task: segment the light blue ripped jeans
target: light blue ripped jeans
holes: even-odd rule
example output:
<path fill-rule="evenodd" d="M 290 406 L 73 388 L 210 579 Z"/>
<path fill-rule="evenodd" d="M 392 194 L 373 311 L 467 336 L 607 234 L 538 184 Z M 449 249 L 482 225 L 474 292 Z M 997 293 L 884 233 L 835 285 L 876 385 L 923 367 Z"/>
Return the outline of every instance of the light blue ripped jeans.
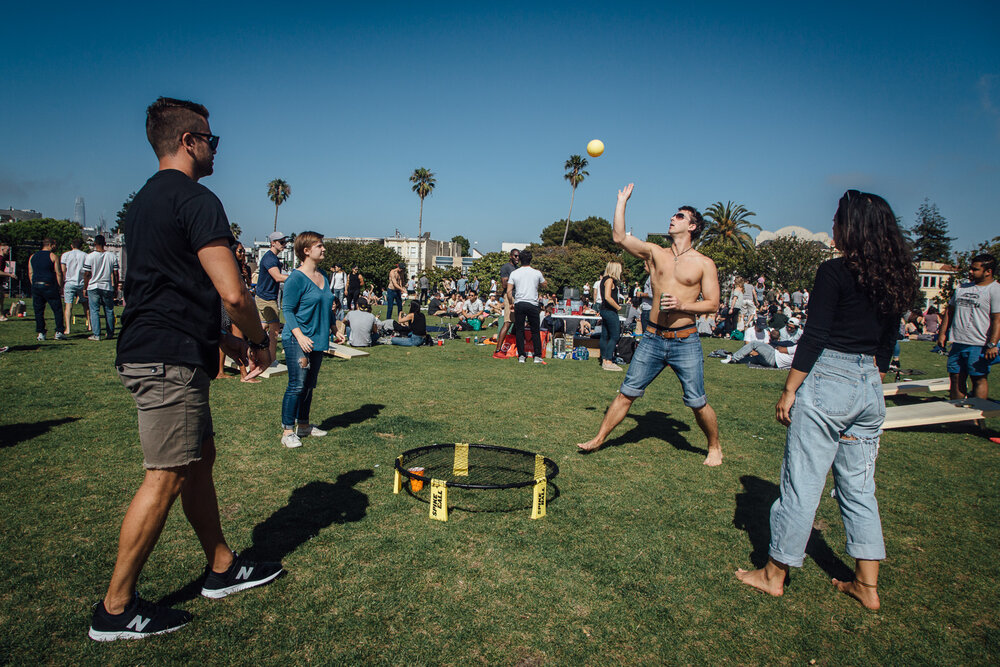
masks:
<path fill-rule="evenodd" d="M 777 562 L 800 568 L 828 471 L 833 470 L 835 491 L 846 533 L 848 554 L 856 559 L 881 560 L 886 557 L 875 487 L 874 473 L 885 410 L 881 379 L 872 356 L 824 350 L 798 391 L 791 413 L 781 473 L 780 496 L 771 507 L 769 555 Z"/>

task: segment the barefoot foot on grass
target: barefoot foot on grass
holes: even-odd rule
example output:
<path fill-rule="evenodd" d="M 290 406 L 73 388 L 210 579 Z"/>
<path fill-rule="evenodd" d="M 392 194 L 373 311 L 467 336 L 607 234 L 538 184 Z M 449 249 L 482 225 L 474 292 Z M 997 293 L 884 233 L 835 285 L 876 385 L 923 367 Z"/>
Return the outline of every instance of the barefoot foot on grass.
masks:
<path fill-rule="evenodd" d="M 598 450 L 602 445 L 604 443 L 596 438 L 584 443 L 578 443 L 577 446 L 580 454 L 587 454 Z"/>
<path fill-rule="evenodd" d="M 845 582 L 834 578 L 830 581 L 839 591 L 848 595 L 856 599 L 861 604 L 868 609 L 877 610 L 880 608 L 880 600 L 876 589 L 864 586 L 856 581 Z"/>
<path fill-rule="evenodd" d="M 707 456 L 703 463 L 705 466 L 717 466 L 722 465 L 723 457 L 721 449 L 712 449 L 710 448 Z"/>
<path fill-rule="evenodd" d="M 736 577 L 742 582 L 759 590 L 774 596 L 783 596 L 784 572 L 781 580 L 773 580 L 768 578 L 764 569 L 760 569 L 749 571 L 741 569 L 737 569 L 735 573 Z"/>

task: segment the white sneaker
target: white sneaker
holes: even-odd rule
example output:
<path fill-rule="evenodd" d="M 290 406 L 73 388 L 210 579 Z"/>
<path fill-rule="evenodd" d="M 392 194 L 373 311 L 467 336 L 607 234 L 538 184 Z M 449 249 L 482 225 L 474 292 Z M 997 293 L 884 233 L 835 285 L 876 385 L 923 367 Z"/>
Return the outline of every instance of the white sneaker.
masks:
<path fill-rule="evenodd" d="M 534 358 L 534 363 L 537 364 L 542 364 L 543 362 L 541 358 L 537 357 Z"/>
<path fill-rule="evenodd" d="M 519 363 L 525 363 L 526 359 L 524 356 L 519 356 L 518 359 Z"/>
<path fill-rule="evenodd" d="M 101 340 L 100 336 L 96 335 L 92 335 L 87 338 L 87 340 L 93 341 L 97 341 L 97 342 L 101 341 Z"/>
<path fill-rule="evenodd" d="M 731 354 L 730 356 L 729 354 L 726 358 L 720 360 L 720 363 L 724 364 L 728 364 L 733 363 Z"/>
<path fill-rule="evenodd" d="M 37 340 L 40 341 L 45 341 L 46 339 L 46 337 L 44 333 L 39 333 L 37 336 Z"/>
<path fill-rule="evenodd" d="M 317 427 L 317 426 L 310 424 L 298 425 L 296 435 L 300 438 L 309 436 L 318 437 L 326 436 L 328 432 Z"/>
<path fill-rule="evenodd" d="M 302 446 L 302 442 L 297 434 L 293 433 L 282 435 L 281 442 L 286 448 L 297 448 Z"/>
<path fill-rule="evenodd" d="M 58 332 L 54 335 L 55 340 L 66 340 L 68 339 L 66 335 L 62 332 Z"/>

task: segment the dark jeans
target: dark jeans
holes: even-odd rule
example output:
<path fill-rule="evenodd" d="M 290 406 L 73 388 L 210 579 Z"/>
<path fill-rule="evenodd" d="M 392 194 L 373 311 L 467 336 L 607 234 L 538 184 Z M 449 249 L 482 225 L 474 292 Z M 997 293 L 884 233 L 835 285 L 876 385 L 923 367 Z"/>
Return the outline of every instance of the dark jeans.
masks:
<path fill-rule="evenodd" d="M 361 290 L 359 289 L 350 289 L 347 293 L 347 301 L 345 307 L 347 309 L 352 309 L 357 307 L 358 298 L 359 298 Z"/>
<path fill-rule="evenodd" d="M 46 334 L 45 313 L 45 306 L 47 303 L 53 312 L 56 332 L 61 333 L 65 331 L 65 325 L 62 304 L 62 300 L 57 286 L 47 283 L 32 283 L 32 296 L 36 327 L 36 333 Z"/>
<path fill-rule="evenodd" d="M 397 306 L 400 314 L 402 311 L 402 300 L 400 290 L 386 289 L 386 302 L 387 308 L 386 315 L 386 319 L 392 319 L 393 307 L 394 302 Z"/>
<path fill-rule="evenodd" d="M 296 423 L 304 425 L 309 423 L 309 416 L 313 392 L 324 355 L 322 351 L 314 351 L 305 356 L 294 336 L 289 337 L 283 336 L 282 342 L 285 353 L 288 378 L 288 384 L 282 401 L 282 424 L 285 429 L 293 429 Z M 303 356 L 309 359 L 309 368 L 303 369 L 299 361 Z"/>
<path fill-rule="evenodd" d="M 100 308 L 104 309 L 107 332 L 107 336 L 114 336 L 115 328 L 114 302 L 111 290 L 99 289 L 88 289 L 89 310 L 92 332 L 95 336 L 101 336 Z"/>
<path fill-rule="evenodd" d="M 525 335 L 525 326 L 526 318 L 530 323 L 531 329 L 533 354 L 540 358 L 544 356 L 544 352 L 541 348 L 540 323 L 540 308 L 536 303 L 518 302 L 514 304 L 514 326 L 516 343 L 519 356 L 526 356 Z"/>
<path fill-rule="evenodd" d="M 601 358 L 603 362 L 613 362 L 615 357 L 615 350 L 619 339 L 621 335 L 621 325 L 617 312 L 603 307 L 600 311 L 603 325 L 601 332 L 600 342 Z"/>

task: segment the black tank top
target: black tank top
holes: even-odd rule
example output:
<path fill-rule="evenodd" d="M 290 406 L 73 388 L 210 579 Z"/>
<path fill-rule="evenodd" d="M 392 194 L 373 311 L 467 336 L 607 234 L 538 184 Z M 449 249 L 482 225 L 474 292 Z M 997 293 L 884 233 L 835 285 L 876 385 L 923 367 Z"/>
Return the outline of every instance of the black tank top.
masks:
<path fill-rule="evenodd" d="M 57 284 L 57 280 L 53 262 L 50 257 L 51 252 L 47 250 L 43 250 L 35 253 L 31 256 L 30 261 L 33 276 L 32 283 L 43 283 L 53 285 Z"/>

